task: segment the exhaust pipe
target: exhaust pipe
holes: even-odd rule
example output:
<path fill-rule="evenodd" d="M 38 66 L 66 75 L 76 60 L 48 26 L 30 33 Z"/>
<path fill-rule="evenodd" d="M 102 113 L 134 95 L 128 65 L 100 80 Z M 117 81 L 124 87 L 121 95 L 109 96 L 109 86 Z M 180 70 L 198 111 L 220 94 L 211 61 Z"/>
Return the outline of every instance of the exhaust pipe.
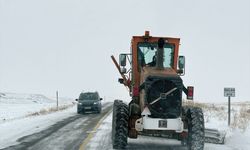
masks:
<path fill-rule="evenodd" d="M 164 52 L 164 46 L 165 42 L 163 38 L 160 38 L 158 41 L 158 47 L 156 57 L 156 68 L 160 70 L 163 70 L 164 69 L 163 62 L 164 61 L 163 58 L 164 54 L 163 56 Z"/>

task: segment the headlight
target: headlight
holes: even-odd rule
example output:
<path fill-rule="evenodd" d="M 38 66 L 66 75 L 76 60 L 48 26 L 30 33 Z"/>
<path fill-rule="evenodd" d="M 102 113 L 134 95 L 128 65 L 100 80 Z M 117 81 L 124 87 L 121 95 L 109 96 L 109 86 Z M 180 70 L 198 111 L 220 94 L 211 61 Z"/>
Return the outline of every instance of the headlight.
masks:
<path fill-rule="evenodd" d="M 94 105 L 98 104 L 98 102 L 94 102 Z"/>
<path fill-rule="evenodd" d="M 80 105 L 82 105 L 82 103 L 77 103 Z"/>

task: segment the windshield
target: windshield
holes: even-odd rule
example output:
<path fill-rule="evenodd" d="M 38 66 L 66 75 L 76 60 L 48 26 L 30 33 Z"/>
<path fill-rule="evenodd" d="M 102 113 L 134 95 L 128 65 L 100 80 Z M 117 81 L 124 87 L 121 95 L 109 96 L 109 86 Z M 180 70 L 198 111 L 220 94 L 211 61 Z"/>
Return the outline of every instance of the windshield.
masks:
<path fill-rule="evenodd" d="M 96 93 L 81 93 L 79 97 L 79 100 L 98 100 L 98 94 Z"/>
<path fill-rule="evenodd" d="M 153 66 L 152 67 L 156 65 L 156 56 L 157 46 L 158 48 L 157 43 L 139 43 L 138 46 L 138 61 L 141 67 L 142 66 L 146 66 L 145 65 L 149 66 Z M 170 44 L 166 43 L 164 46 L 163 66 L 166 68 L 172 68 L 173 66 L 174 48 L 174 46 Z"/>

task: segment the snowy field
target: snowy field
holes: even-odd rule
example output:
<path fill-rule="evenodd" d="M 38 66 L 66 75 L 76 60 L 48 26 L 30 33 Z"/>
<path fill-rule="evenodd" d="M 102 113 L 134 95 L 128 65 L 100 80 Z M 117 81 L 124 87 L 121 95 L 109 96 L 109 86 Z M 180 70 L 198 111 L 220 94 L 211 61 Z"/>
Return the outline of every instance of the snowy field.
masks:
<path fill-rule="evenodd" d="M 0 149 L 11 145 L 16 144 L 16 140 L 22 137 L 45 129 L 56 122 L 68 117 L 76 114 L 76 109 L 74 106 L 74 101 L 71 99 L 63 98 L 59 98 L 59 111 L 57 111 L 56 100 L 48 98 L 42 95 L 38 94 L 27 94 L 5 93 L 0 93 Z"/>
<path fill-rule="evenodd" d="M 43 95 L 37 94 L 26 94 L 6 93 L 0 93 L 0 123 L 12 120 L 24 118 L 28 116 L 37 115 L 42 114 L 49 113 L 56 110 L 57 109 L 56 104 L 56 99 L 54 98 L 49 98 Z M 74 100 L 67 98 L 59 98 L 59 109 L 64 109 L 71 106 L 75 103 Z"/>

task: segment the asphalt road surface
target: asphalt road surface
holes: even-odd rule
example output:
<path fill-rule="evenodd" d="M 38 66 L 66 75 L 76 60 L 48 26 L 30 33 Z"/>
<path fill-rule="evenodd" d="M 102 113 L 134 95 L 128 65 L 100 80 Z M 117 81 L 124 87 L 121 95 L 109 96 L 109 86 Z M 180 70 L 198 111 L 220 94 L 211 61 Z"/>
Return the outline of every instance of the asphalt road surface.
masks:
<path fill-rule="evenodd" d="M 186 146 L 181 146 L 181 145 L 180 141 L 174 140 L 158 137 L 142 136 L 140 136 L 136 139 L 132 139 L 128 138 L 128 144 L 126 148 L 128 150 L 187 150 Z M 101 125 L 88 143 L 88 144 L 85 145 L 85 149 L 90 150 L 112 150 L 111 132 L 112 120 L 112 114 L 110 114 L 102 123 Z"/>
<path fill-rule="evenodd" d="M 5 150 L 24 150 L 22 149 L 31 150 L 79 150 L 79 148 L 83 143 L 83 141 L 87 138 L 89 134 L 98 123 L 98 121 L 110 112 L 112 108 L 112 103 L 105 103 L 103 106 L 102 112 L 101 114 L 89 113 L 83 115 L 79 114 L 77 114 L 74 116 L 65 119 L 61 121 L 56 123 L 45 130 L 42 131 L 37 133 L 20 138 L 18 141 L 20 144 L 15 145 L 2 149 Z"/>

